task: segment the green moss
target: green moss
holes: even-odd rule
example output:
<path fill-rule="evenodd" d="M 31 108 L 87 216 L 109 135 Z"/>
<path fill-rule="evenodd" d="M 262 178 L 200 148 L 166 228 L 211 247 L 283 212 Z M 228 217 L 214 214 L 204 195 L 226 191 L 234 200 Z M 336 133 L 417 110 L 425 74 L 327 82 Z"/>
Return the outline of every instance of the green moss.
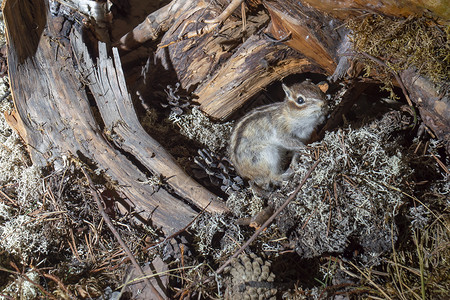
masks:
<path fill-rule="evenodd" d="M 366 74 L 375 75 L 385 83 L 388 90 L 392 90 L 391 72 L 400 72 L 412 66 L 416 67 L 420 73 L 428 77 L 436 83 L 449 80 L 450 60 L 450 46 L 449 42 L 450 30 L 450 25 L 440 25 L 435 20 L 425 17 L 411 16 L 406 19 L 394 19 L 379 15 L 372 14 L 363 18 L 359 17 L 351 19 L 347 22 L 347 27 L 352 30 L 351 40 L 356 52 L 367 54 L 383 61 L 387 66 L 381 66 L 372 60 L 365 58 Z"/>

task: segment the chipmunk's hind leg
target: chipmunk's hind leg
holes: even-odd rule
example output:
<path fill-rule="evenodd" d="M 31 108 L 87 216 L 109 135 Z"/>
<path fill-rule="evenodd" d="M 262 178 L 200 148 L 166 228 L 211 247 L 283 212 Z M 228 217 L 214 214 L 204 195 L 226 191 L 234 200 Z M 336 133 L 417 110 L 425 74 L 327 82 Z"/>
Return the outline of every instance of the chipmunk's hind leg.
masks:
<path fill-rule="evenodd" d="M 283 164 L 286 164 L 286 168 L 290 165 L 284 161 L 285 149 L 277 146 L 272 146 L 264 148 L 259 154 L 258 157 L 258 162 L 253 165 L 258 171 L 258 176 L 255 176 L 253 182 L 254 184 L 264 190 L 273 190 L 274 187 L 279 185 L 282 180 L 282 174 L 285 172 Z"/>
<path fill-rule="evenodd" d="M 294 173 L 294 170 L 293 165 L 297 164 L 301 155 L 299 153 L 295 151 L 290 151 L 292 152 L 286 154 L 284 158 L 284 165 L 283 172 L 281 176 L 282 180 L 286 181 L 290 180 Z"/>

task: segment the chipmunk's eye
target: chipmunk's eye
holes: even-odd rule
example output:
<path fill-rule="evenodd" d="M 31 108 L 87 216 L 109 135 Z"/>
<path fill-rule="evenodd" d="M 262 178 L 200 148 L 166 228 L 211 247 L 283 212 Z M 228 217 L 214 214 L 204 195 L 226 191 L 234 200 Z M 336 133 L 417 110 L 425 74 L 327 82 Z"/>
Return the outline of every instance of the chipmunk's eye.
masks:
<path fill-rule="evenodd" d="M 298 96 L 296 101 L 298 104 L 302 104 L 306 101 L 305 100 L 302 96 Z"/>

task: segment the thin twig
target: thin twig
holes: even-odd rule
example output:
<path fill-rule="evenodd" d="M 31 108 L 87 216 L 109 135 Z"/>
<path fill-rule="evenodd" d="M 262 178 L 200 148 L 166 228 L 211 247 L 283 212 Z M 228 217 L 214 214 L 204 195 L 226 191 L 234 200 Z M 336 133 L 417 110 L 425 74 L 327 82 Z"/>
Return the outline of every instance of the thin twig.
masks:
<path fill-rule="evenodd" d="M 268 227 L 271 223 L 295 197 L 311 174 L 312 172 L 317 166 L 320 161 L 319 159 L 311 168 L 306 174 L 301 182 L 295 190 L 279 208 L 273 214 L 270 218 L 268 218 L 266 222 L 257 230 L 255 232 L 241 248 L 234 253 L 218 270 L 217 268 L 216 274 L 220 274 L 225 268 L 227 266 L 231 263 L 231 261 L 244 251 L 258 236 L 264 229 Z"/>
<path fill-rule="evenodd" d="M 329 201 L 329 205 L 330 209 L 328 221 L 327 226 L 326 236 L 327 238 L 330 230 L 332 214 L 332 202 L 331 197 L 328 190 L 326 192 L 328 196 Z"/>
<path fill-rule="evenodd" d="M 247 24 L 246 7 L 244 2 L 242 2 L 241 5 L 241 12 L 242 24 L 242 28 L 241 32 L 245 32 L 246 30 Z"/>
<path fill-rule="evenodd" d="M 206 20 L 203 22 L 207 24 L 210 23 L 223 23 L 239 6 L 240 5 L 245 1 L 243 0 L 232 0 L 231 2 L 223 11 L 219 16 L 211 20 Z"/>
<path fill-rule="evenodd" d="M 81 169 L 85 176 L 87 180 L 92 191 L 93 197 L 97 205 L 99 212 L 107 225 L 131 261 L 133 265 L 141 276 L 143 276 L 143 279 L 145 282 L 151 289 L 153 293 L 158 299 L 162 300 L 164 299 L 160 293 L 156 289 L 153 285 L 148 278 L 145 277 L 146 275 L 140 266 L 137 262 L 134 256 L 131 251 L 122 239 L 112 223 L 111 219 L 109 217 L 105 211 L 92 181 L 92 180 L 83 167 Z"/>
<path fill-rule="evenodd" d="M 70 237 L 71 238 L 71 242 L 69 241 L 67 242 L 69 246 L 70 247 L 73 254 L 80 263 L 82 262 L 82 260 L 78 253 L 74 236 L 73 231 L 70 227 L 69 229 Z"/>
<path fill-rule="evenodd" d="M 76 299 L 75 295 L 71 293 L 58 277 L 55 276 L 51 274 L 48 274 L 39 272 L 42 276 L 51 280 L 52 280 L 58 284 L 58 285 L 70 298 L 75 299 Z"/>
<path fill-rule="evenodd" d="M 13 205 L 17 207 L 18 205 L 19 207 L 18 203 L 11 198 L 5 193 L 1 190 L 0 191 L 0 196 L 4 197 L 7 200 Z"/>
<path fill-rule="evenodd" d="M 336 180 L 333 181 L 334 198 L 335 201 L 338 214 L 338 220 L 341 221 L 343 219 L 342 214 L 338 201 L 337 184 Z"/>
<path fill-rule="evenodd" d="M 339 134 L 339 140 L 341 144 L 341 148 L 345 158 L 345 165 L 348 166 L 349 166 L 348 157 L 350 156 L 347 153 L 346 149 L 346 145 L 344 139 L 344 132 L 341 131 Z"/>

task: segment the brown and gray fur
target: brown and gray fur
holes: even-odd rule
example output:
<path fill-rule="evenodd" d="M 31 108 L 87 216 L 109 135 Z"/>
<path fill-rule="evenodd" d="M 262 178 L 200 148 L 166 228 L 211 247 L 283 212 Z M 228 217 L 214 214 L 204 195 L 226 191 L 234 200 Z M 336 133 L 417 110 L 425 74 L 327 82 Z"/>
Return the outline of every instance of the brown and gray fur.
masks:
<path fill-rule="evenodd" d="M 273 184 L 277 184 L 289 175 L 287 168 L 294 152 L 300 149 L 307 142 L 317 126 L 325 120 L 327 109 L 325 94 L 320 88 L 309 81 L 288 86 L 283 84 L 283 88 L 286 94 L 285 101 L 267 105 L 254 109 L 237 122 L 230 137 L 229 155 L 238 173 L 259 188 L 268 190 Z M 298 104 L 297 100 L 299 96 L 303 97 L 304 103 Z"/>

